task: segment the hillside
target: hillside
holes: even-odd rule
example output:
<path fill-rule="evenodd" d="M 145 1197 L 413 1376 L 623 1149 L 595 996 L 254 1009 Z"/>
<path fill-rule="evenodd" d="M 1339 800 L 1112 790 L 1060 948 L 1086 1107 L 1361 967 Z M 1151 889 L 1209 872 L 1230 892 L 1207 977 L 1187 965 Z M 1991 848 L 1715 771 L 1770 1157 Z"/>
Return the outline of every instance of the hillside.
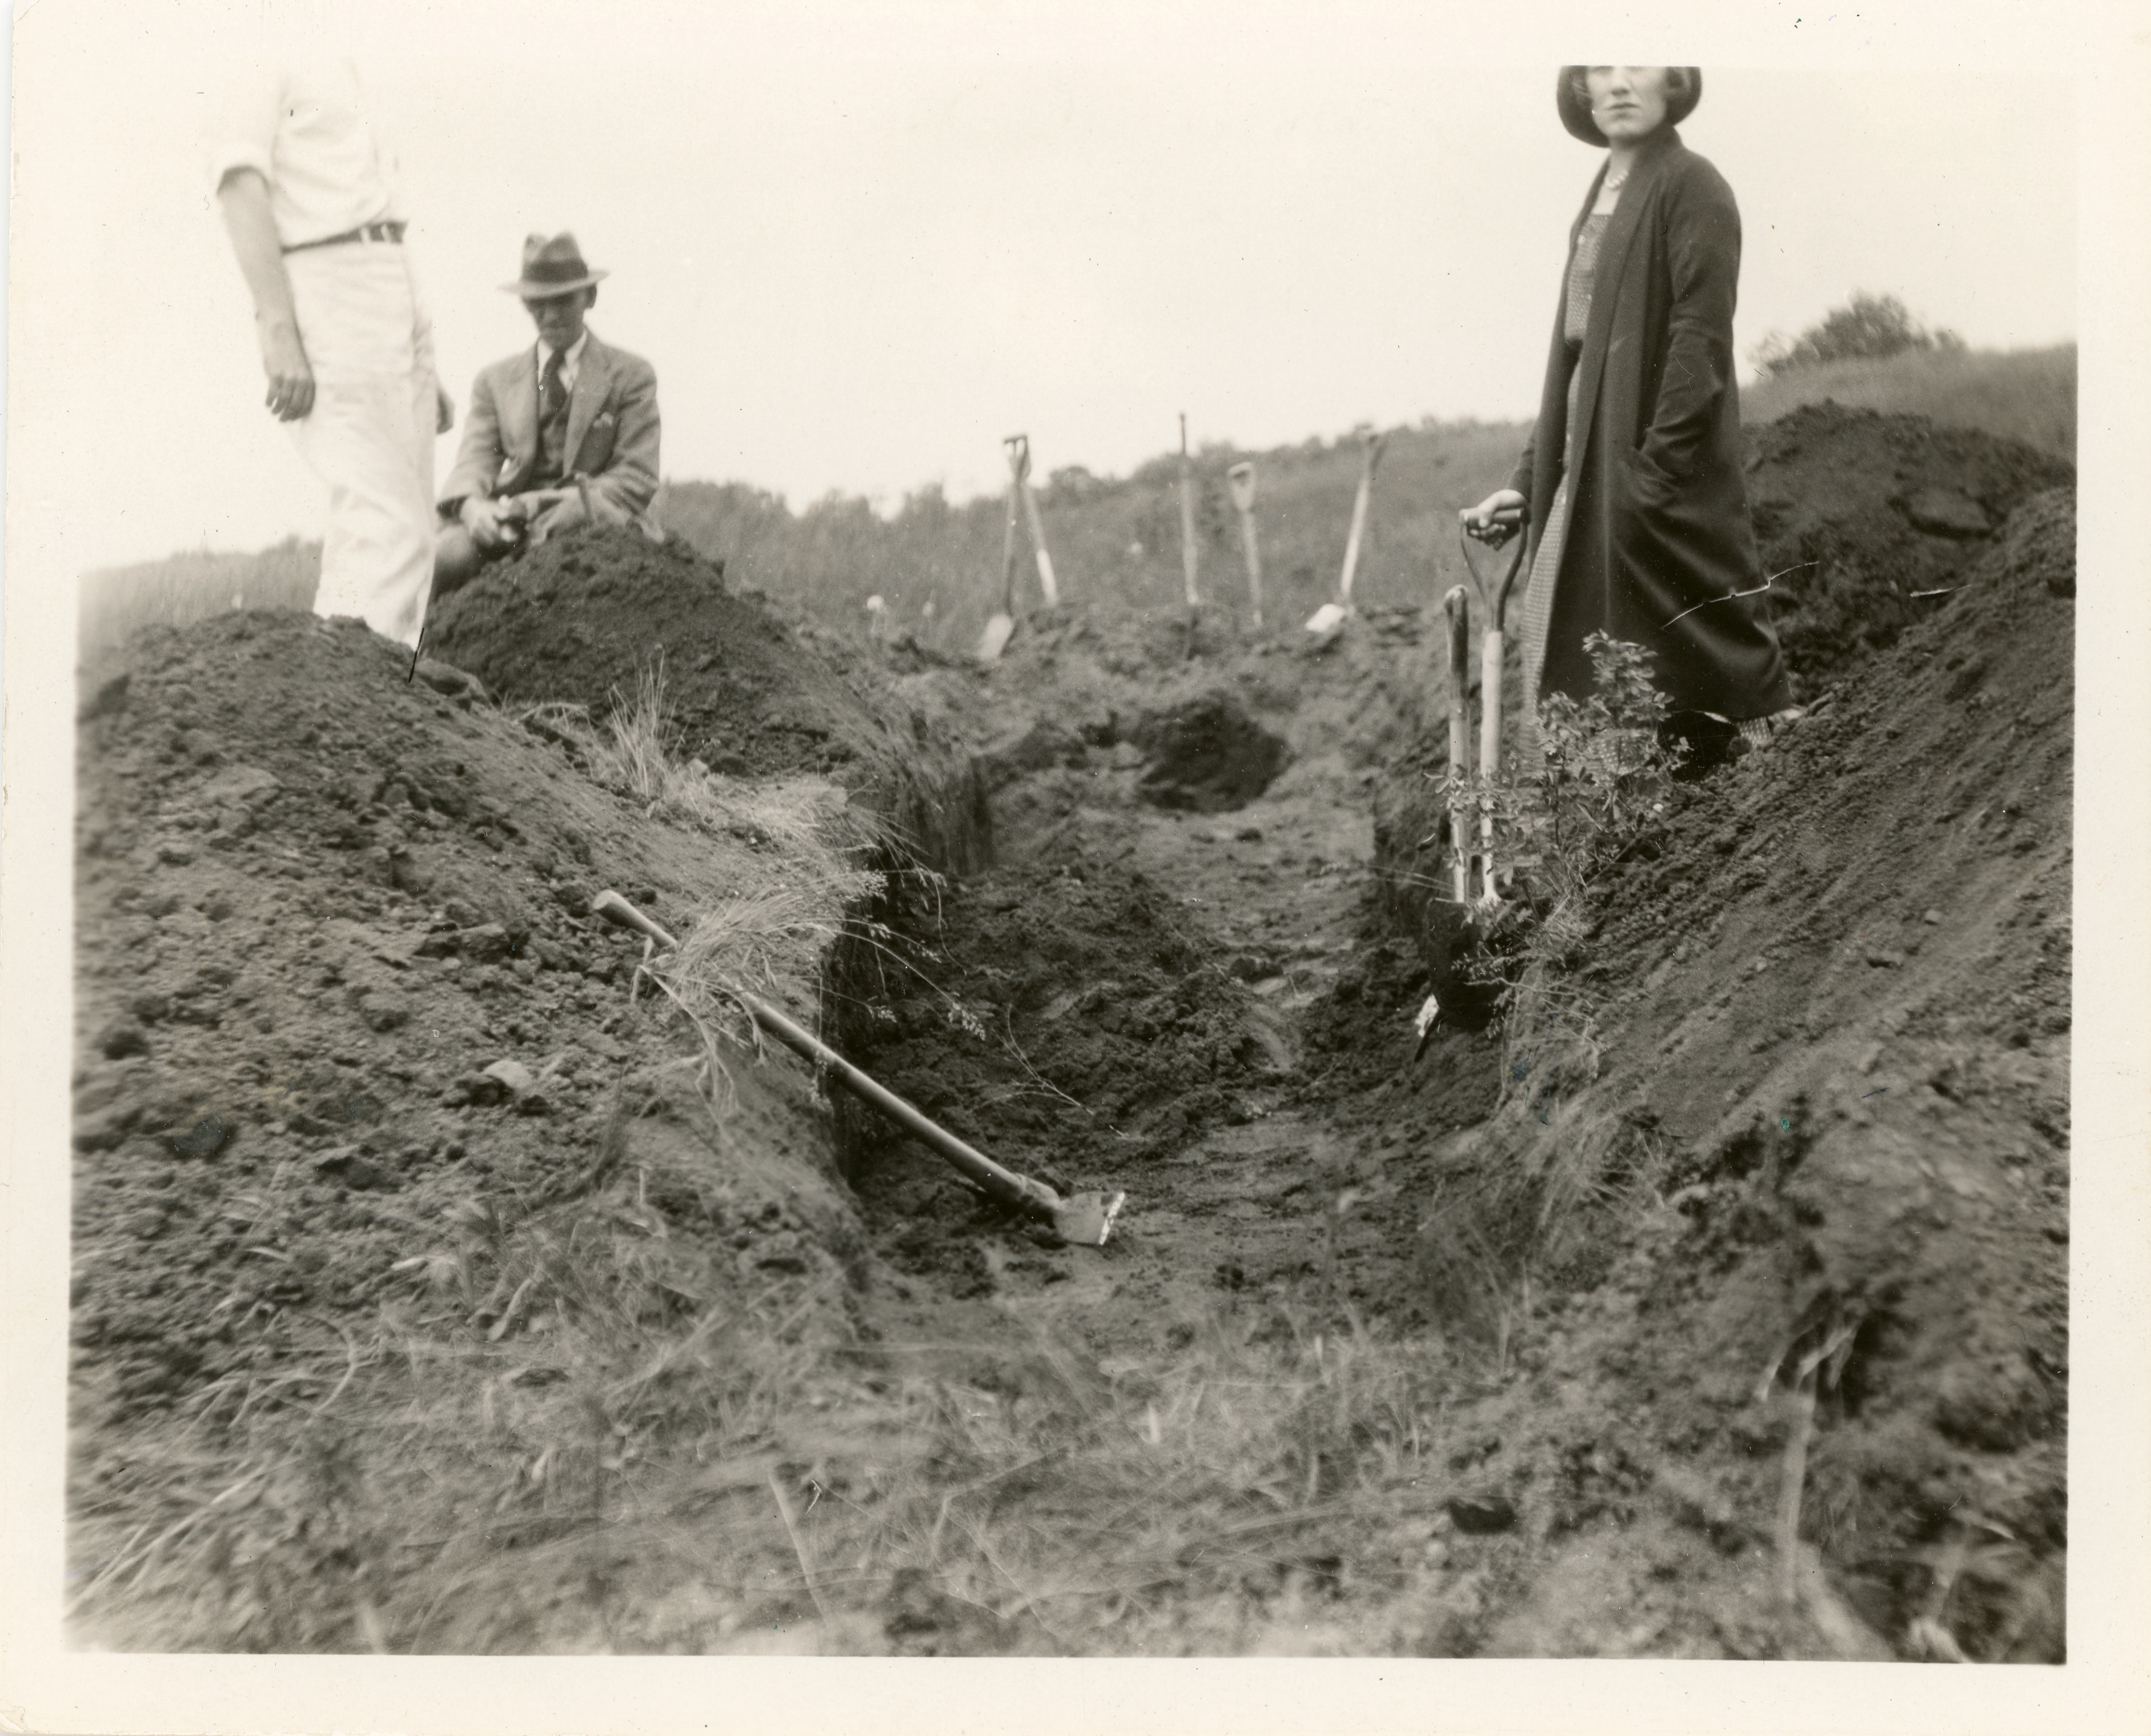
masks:
<path fill-rule="evenodd" d="M 866 599 L 879 594 L 891 606 L 890 629 L 935 650 L 968 651 L 1000 597 L 1005 504 L 997 498 L 953 505 L 931 486 L 915 492 L 887 518 L 859 497 L 835 495 L 799 509 L 749 483 L 674 480 L 660 490 L 660 519 L 741 587 L 762 590 L 844 632 L 864 635 Z M 1812 367 L 1744 387 L 1744 416 L 1754 431 L 1802 406 L 1830 400 L 2013 439 L 2065 462 L 2074 462 L 2076 356 L 2073 345 L 2033 352 L 1924 353 Z M 1273 625 L 1294 624 L 1332 595 L 1342 563 L 1360 456 L 1349 434 L 1261 452 L 1212 444 L 1196 454 L 1202 592 L 1215 608 L 1237 614 L 1247 604 L 1243 546 L 1224 473 L 1243 458 L 1258 466 L 1257 520 Z M 1389 432 L 1354 589 L 1375 607 L 1424 603 L 1461 579 L 1453 514 L 1506 480 L 1527 429 L 1522 425 L 1429 420 Z M 1072 607 L 1125 615 L 1177 614 L 1182 599 L 1177 456 L 1160 455 L 1124 478 L 1095 477 L 1078 464 L 1054 468 L 1045 448 L 1034 480 L 1063 594 Z M 79 630 L 85 654 L 152 623 L 176 625 L 235 608 L 309 607 L 318 548 L 294 539 L 254 554 L 196 552 L 84 575 Z M 1038 594 L 1026 530 L 1019 537 L 1019 598 L 1034 603 Z"/>

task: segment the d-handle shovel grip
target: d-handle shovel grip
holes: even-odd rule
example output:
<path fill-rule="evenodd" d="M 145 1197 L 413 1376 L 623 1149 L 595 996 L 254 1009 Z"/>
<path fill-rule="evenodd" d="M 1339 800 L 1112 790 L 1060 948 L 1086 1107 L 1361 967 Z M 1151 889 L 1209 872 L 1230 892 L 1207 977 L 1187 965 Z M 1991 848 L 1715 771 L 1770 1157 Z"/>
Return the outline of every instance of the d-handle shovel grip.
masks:
<path fill-rule="evenodd" d="M 1520 573 L 1526 540 L 1521 524 L 1511 535 L 1515 546 L 1498 583 L 1491 588 L 1471 550 L 1471 539 L 1460 525 L 1460 547 L 1474 587 L 1488 613 L 1490 630 L 1501 630 L 1507 600 Z"/>

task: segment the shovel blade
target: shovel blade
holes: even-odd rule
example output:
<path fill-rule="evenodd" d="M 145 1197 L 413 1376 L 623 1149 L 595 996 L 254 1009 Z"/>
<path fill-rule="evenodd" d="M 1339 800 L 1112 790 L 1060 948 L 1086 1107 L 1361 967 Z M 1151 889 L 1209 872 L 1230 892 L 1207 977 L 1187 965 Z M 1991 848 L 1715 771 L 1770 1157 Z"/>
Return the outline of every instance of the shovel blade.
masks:
<path fill-rule="evenodd" d="M 996 613 L 989 620 L 982 635 L 978 651 L 979 660 L 989 664 L 998 661 L 1015 630 L 1016 623 L 1012 616 L 1005 613 Z"/>
<path fill-rule="evenodd" d="M 1070 1195 L 1060 1200 L 1050 1212 L 1053 1228 L 1064 1242 L 1076 1246 L 1103 1246 L 1106 1243 L 1115 1222 L 1126 1202 L 1126 1192 L 1090 1192 Z"/>

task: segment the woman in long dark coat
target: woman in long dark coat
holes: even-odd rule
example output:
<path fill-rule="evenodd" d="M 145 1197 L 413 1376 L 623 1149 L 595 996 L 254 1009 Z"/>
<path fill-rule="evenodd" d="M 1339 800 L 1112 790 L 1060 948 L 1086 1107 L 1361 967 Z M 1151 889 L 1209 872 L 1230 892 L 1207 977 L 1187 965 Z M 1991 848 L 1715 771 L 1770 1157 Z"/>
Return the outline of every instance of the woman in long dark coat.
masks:
<path fill-rule="evenodd" d="M 1498 546 L 1527 521 L 1529 571 L 1521 625 L 1525 741 L 1535 740 L 1538 699 L 1547 691 L 1588 697 L 1593 675 L 1582 641 L 1595 630 L 1647 648 L 1654 680 L 1688 734 L 1736 725 L 1751 741 L 1766 741 L 1773 725 L 1796 716 L 1776 640 L 1744 595 L 1761 586 L 1741 472 L 1732 330 L 1740 249 L 1740 220 L 1730 189 L 1709 162 L 1685 149 L 1675 128 L 1700 99 L 1700 69 L 1684 68 L 1564 67 L 1556 91 L 1560 117 L 1572 134 L 1608 152 L 1576 223 L 1534 435 L 1508 486 L 1461 514 L 1466 532 Z"/>

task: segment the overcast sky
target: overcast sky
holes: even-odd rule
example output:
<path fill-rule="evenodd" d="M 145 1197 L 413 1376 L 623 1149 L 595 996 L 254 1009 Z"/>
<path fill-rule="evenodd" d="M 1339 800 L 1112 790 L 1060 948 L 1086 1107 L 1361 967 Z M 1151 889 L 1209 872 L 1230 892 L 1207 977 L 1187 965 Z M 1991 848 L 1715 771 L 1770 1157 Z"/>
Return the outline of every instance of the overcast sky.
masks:
<path fill-rule="evenodd" d="M 66 526 L 69 559 L 93 565 L 320 533 L 325 499 L 264 409 L 248 301 L 195 154 L 200 93 L 284 18 L 352 42 L 381 125 L 397 147 L 445 383 L 463 409 L 475 370 L 531 339 L 509 281 L 527 230 L 572 229 L 607 279 L 592 326 L 658 367 L 668 478 L 748 480 L 805 504 L 833 488 L 893 503 L 929 481 L 959 497 L 1000 485 L 1000 436 L 1027 429 L 1041 472 L 1073 463 L 1116 473 L 1172 445 L 1183 408 L 1195 438 L 1259 446 L 1430 416 L 1522 417 L 1533 405 L 1567 225 L 1598 159 L 1559 129 L 1551 94 L 1561 33 L 1506 31 L 1489 58 L 1485 8 L 951 4 L 771 8 L 378 0 L 363 8 L 42 0 L 18 28 L 17 335 L 17 484 Z M 2018 63 L 1900 71 L 1758 69 L 1707 66 L 1705 99 L 1683 134 L 1731 180 L 1747 225 L 1738 346 L 1810 322 L 1858 287 L 1890 293 L 1978 346 L 2043 345 L 2075 335 L 2075 135 L 2069 81 Z"/>

